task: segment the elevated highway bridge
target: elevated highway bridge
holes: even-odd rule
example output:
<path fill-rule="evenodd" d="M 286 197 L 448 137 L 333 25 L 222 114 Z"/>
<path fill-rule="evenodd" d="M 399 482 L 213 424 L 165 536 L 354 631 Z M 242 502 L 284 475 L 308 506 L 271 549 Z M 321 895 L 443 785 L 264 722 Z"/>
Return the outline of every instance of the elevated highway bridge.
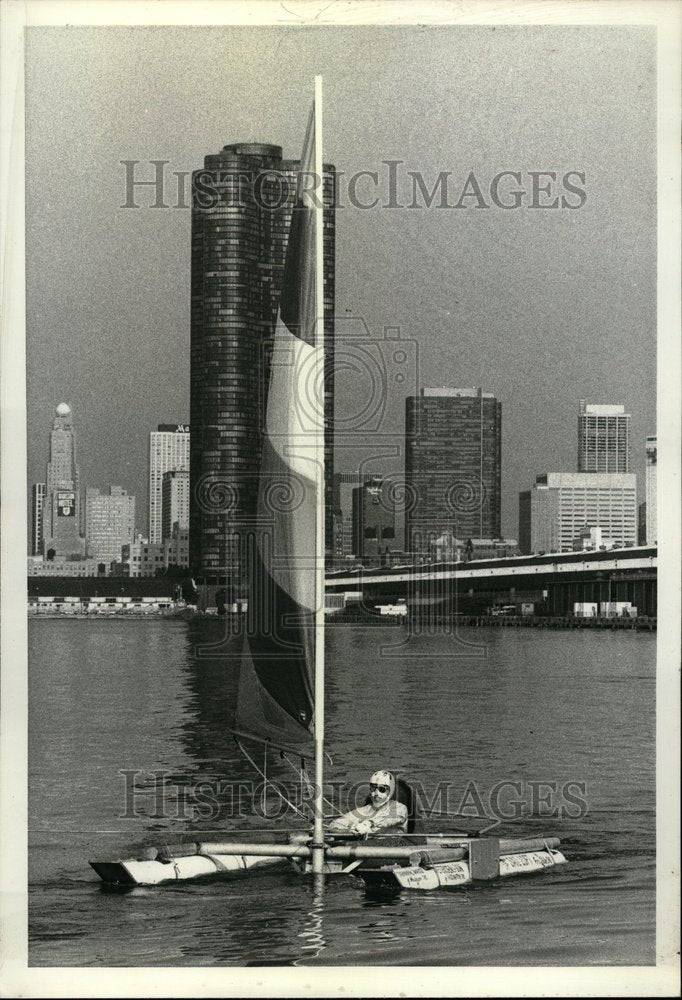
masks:
<path fill-rule="evenodd" d="M 480 560 L 457 563 L 438 563 L 385 567 L 357 572 L 339 571 L 326 574 L 326 593 L 362 593 L 362 604 L 368 606 L 405 600 L 410 607 L 429 606 L 447 611 L 478 612 L 491 605 L 529 601 L 551 615 L 572 615 L 575 603 L 630 602 L 641 615 L 657 616 L 657 547 L 634 547 L 615 550 L 560 553 Z"/>

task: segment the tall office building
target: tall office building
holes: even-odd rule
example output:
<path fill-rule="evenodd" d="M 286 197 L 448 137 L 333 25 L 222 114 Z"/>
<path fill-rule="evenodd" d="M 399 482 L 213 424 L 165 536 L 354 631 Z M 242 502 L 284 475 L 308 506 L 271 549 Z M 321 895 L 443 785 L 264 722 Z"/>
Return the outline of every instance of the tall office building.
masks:
<path fill-rule="evenodd" d="M 34 483 L 32 487 L 31 508 L 31 541 L 30 546 L 32 555 L 42 555 L 43 551 L 43 509 L 46 492 L 46 483 Z"/>
<path fill-rule="evenodd" d="M 581 399 L 578 420 L 578 472 L 627 473 L 629 469 L 629 427 L 630 415 L 626 414 L 622 405 L 589 404 Z"/>
<path fill-rule="evenodd" d="M 150 432 L 149 451 L 149 544 L 156 545 L 163 542 L 163 476 L 168 471 L 189 471 L 190 453 L 190 424 L 159 424 L 157 430 Z"/>
<path fill-rule="evenodd" d="M 111 486 L 108 494 L 102 494 L 98 488 L 87 487 L 85 495 L 85 532 L 89 557 L 109 566 L 111 562 L 120 561 L 122 547 L 133 542 L 135 537 L 135 498 L 119 486 Z"/>
<path fill-rule="evenodd" d="M 85 531 L 89 557 L 108 564 L 114 561 L 120 561 L 122 547 L 135 539 L 136 498 L 119 486 L 111 486 L 108 494 L 100 492 L 98 488 L 90 487 L 86 488 L 85 501 Z"/>
<path fill-rule="evenodd" d="M 162 484 L 162 541 L 166 542 L 171 539 L 174 525 L 178 525 L 180 529 L 187 531 L 189 527 L 189 471 L 174 471 L 164 472 Z"/>
<path fill-rule="evenodd" d="M 646 467 L 645 490 L 646 516 L 646 545 L 657 545 L 657 435 L 646 437 Z"/>
<path fill-rule="evenodd" d="M 80 533 L 80 489 L 79 472 L 76 460 L 76 440 L 71 409 L 65 402 L 57 406 L 50 436 L 49 459 L 47 466 L 46 489 L 43 510 L 43 553 L 47 559 L 82 559 L 85 554 L 85 540 Z"/>
<path fill-rule="evenodd" d="M 424 388 L 420 396 L 406 398 L 406 457 L 405 476 L 408 496 L 405 524 L 405 549 L 416 554 L 428 553 L 436 539 L 448 531 L 456 538 L 499 538 L 501 534 L 501 405 L 493 395 L 478 389 Z"/>
<path fill-rule="evenodd" d="M 296 194 L 297 162 L 283 159 L 280 146 L 257 143 L 235 143 L 205 158 L 204 169 L 193 174 L 191 324 L 191 369 L 190 554 L 192 573 L 197 581 L 228 583 L 237 588 L 245 582 L 240 550 L 244 530 L 254 525 L 268 370 L 268 356 L 275 328 L 291 216 Z M 335 175 L 333 166 L 324 165 L 324 322 L 327 359 L 325 385 L 326 532 L 328 549 L 332 542 L 331 478 L 333 459 L 333 339 L 334 335 Z"/>
<path fill-rule="evenodd" d="M 367 563 L 379 561 L 386 549 L 396 548 L 395 541 L 395 505 L 390 496 L 386 485 L 380 477 L 373 477 L 353 489 L 352 504 L 353 552 L 358 559 Z"/>
<path fill-rule="evenodd" d="M 333 551 L 335 559 L 341 560 L 355 554 L 354 547 L 353 520 L 353 495 L 356 488 L 374 478 L 384 479 L 372 473 L 348 472 L 334 472 L 332 478 L 332 506 L 334 514 L 333 529 Z"/>
<path fill-rule="evenodd" d="M 538 475 L 534 489 L 520 494 L 519 545 L 523 553 L 556 552 L 572 551 L 577 539 L 585 529 L 600 529 L 602 536 L 615 548 L 637 545 L 637 530 L 636 475 L 628 473 L 560 473 Z"/>

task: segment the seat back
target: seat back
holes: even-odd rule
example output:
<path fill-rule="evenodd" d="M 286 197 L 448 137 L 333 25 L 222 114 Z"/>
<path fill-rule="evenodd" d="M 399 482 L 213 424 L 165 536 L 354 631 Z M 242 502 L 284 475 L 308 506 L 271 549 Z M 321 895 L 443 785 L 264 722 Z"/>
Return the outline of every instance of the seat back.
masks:
<path fill-rule="evenodd" d="M 407 833 L 411 833 L 420 832 L 416 829 L 419 818 L 417 810 L 417 802 L 415 793 L 411 786 L 402 778 L 397 778 L 396 781 L 395 799 L 406 806 L 408 814 Z"/>
<path fill-rule="evenodd" d="M 417 810 L 417 800 L 413 788 L 403 779 L 399 777 L 396 780 L 396 786 L 393 798 L 406 806 L 408 814 L 407 828 L 406 833 L 417 833 L 422 832 L 421 827 L 420 817 Z M 366 805 L 371 804 L 371 797 L 368 795 L 364 803 Z"/>

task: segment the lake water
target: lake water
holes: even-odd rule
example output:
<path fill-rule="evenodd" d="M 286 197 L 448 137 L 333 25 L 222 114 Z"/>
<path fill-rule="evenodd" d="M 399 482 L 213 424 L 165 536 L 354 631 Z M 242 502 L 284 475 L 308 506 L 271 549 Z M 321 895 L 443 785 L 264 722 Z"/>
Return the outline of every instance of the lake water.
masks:
<path fill-rule="evenodd" d="M 406 639 L 402 627 L 329 628 L 326 727 L 334 782 L 362 782 L 377 766 L 395 768 L 429 792 L 448 781 L 450 810 L 477 798 L 489 809 L 491 792 L 506 781 L 497 805 L 509 811 L 513 797 L 523 805 L 524 817 L 499 828 L 507 836 L 544 833 L 559 836 L 569 863 L 539 874 L 457 889 L 374 898 L 353 878 L 328 879 L 323 893 L 285 867 L 211 881 L 107 892 L 87 861 L 130 856 L 140 846 L 172 842 L 182 835 L 266 825 L 257 815 L 240 821 L 230 817 L 235 784 L 258 779 L 225 729 L 234 682 L 220 657 L 195 656 L 196 644 L 214 639 L 218 622 L 154 621 L 31 620 L 29 630 L 29 961 L 34 966 L 348 965 L 643 965 L 655 962 L 655 636 L 648 633 L 548 631 L 535 629 L 467 629 L 459 637 L 437 634 Z M 218 815 L 191 811 L 198 782 L 221 783 Z M 288 784 L 295 776 L 279 758 L 268 763 L 268 775 Z M 550 804 L 543 805 L 532 782 L 554 783 Z M 137 772 L 135 798 L 126 800 L 124 771 Z"/>

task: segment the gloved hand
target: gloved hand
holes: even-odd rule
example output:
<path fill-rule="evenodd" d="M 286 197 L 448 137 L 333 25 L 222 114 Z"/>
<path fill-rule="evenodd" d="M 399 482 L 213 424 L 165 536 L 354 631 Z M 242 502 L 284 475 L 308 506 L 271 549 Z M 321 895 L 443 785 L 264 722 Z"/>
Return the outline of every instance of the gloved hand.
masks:
<path fill-rule="evenodd" d="M 353 826 L 352 832 L 358 835 L 365 835 L 370 833 L 373 829 L 374 825 L 371 819 L 366 819 L 360 821 Z"/>

